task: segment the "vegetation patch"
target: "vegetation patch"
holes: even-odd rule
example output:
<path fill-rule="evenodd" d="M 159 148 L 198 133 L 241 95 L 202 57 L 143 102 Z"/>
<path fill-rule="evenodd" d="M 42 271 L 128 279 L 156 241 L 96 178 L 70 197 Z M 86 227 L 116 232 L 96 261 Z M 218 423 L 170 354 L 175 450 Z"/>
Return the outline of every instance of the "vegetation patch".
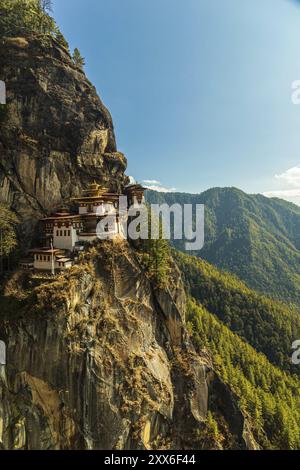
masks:
<path fill-rule="evenodd" d="M 299 378 L 284 372 L 270 363 L 264 355 L 259 353 L 237 335 L 232 332 L 204 307 L 191 298 L 188 304 L 188 328 L 194 343 L 199 353 L 206 345 L 210 349 L 215 369 L 222 378 L 239 398 L 240 407 L 249 418 L 257 440 L 264 449 L 300 449 L 300 400 L 299 396 L 300 382 Z"/>

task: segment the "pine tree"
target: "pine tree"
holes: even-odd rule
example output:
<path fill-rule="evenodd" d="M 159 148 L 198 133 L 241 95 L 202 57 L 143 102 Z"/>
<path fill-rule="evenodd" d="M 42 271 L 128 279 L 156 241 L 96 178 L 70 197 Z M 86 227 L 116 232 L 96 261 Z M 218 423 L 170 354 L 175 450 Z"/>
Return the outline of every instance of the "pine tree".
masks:
<path fill-rule="evenodd" d="M 168 241 L 163 238 L 163 234 L 162 225 L 160 221 L 149 207 L 148 212 L 148 240 L 141 240 L 137 246 L 142 253 L 142 262 L 147 271 L 149 276 L 156 287 L 163 287 L 167 285 L 170 268 L 170 249 Z M 158 232 L 158 238 L 154 238 L 154 233 Z"/>
<path fill-rule="evenodd" d="M 75 48 L 73 54 L 73 60 L 76 66 L 80 68 L 83 68 L 84 64 L 85 66 L 85 61 L 83 57 L 82 57 L 78 48 Z"/>
<path fill-rule="evenodd" d="M 0 203 L 0 271 L 3 272 L 3 258 L 9 256 L 17 244 L 16 236 L 15 227 L 17 223 L 17 218 L 7 207 Z"/>
<path fill-rule="evenodd" d="M 207 422 L 206 420 L 207 426 L 207 428 L 209 433 L 213 439 L 217 439 L 218 437 L 218 425 L 211 412 L 209 410 L 207 417 Z"/>
<path fill-rule="evenodd" d="M 156 284 L 159 286 L 165 285 L 168 277 L 169 267 L 168 263 L 169 259 L 169 246 L 167 241 L 161 238 L 157 240 L 152 240 L 150 252 L 150 272 L 155 280 Z"/>
<path fill-rule="evenodd" d="M 52 5 L 52 0 L 39 0 L 39 6 L 41 10 L 45 13 L 52 13 L 53 10 Z"/>

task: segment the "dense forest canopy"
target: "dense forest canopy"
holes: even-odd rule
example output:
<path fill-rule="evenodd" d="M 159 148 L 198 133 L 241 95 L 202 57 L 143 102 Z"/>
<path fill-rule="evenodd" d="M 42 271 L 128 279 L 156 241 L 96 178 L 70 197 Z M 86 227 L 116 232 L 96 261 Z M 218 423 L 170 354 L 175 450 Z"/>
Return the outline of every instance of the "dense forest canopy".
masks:
<path fill-rule="evenodd" d="M 0 203 L 0 273 L 3 269 L 3 258 L 8 257 L 17 245 L 16 231 L 15 231 L 18 220 L 15 214 L 8 209 L 4 204 Z"/>
<path fill-rule="evenodd" d="M 257 440 L 263 449 L 300 449 L 300 400 L 299 396 L 300 382 L 299 378 L 288 374 L 271 364 L 264 355 L 260 354 L 237 335 L 233 333 L 203 306 L 191 298 L 188 304 L 188 327 L 198 352 L 204 348 L 209 348 L 214 366 L 223 379 L 235 393 L 245 414 L 249 417 Z"/>
<path fill-rule="evenodd" d="M 220 271 L 205 261 L 173 250 L 174 257 L 183 275 L 186 287 L 191 296 L 201 303 L 205 308 L 218 317 L 221 322 L 251 345 L 258 351 L 264 353 L 270 362 L 283 369 L 300 375 L 299 367 L 291 364 L 291 351 L 292 343 L 298 338 L 300 330 L 300 314 L 299 309 L 295 309 L 270 299 L 249 289 L 246 285 L 237 278 L 225 272 Z"/>

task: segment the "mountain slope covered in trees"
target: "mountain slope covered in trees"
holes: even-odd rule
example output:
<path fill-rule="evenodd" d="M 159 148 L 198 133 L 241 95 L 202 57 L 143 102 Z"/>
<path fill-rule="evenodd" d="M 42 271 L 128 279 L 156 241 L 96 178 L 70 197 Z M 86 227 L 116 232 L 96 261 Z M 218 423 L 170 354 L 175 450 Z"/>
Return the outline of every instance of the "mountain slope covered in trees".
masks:
<path fill-rule="evenodd" d="M 286 373 L 271 364 L 264 355 L 259 353 L 226 327 L 212 314 L 204 307 L 191 299 L 188 308 L 188 327 L 194 343 L 199 352 L 209 347 L 215 368 L 224 381 L 238 397 L 240 405 L 246 415 L 250 416 L 250 421 L 255 433 L 255 437 L 262 449 L 300 449 L 300 439 L 299 422 L 300 418 L 299 407 L 300 403 L 299 394 L 300 380 L 296 377 Z M 211 412 L 216 425 L 214 431 L 216 439 L 220 438 L 219 433 L 221 422 L 217 408 Z"/>
<path fill-rule="evenodd" d="M 174 256 L 183 276 L 186 287 L 190 295 L 203 305 L 209 311 L 217 316 L 222 323 L 246 341 L 258 351 L 264 353 L 269 361 L 283 370 L 300 375 L 300 368 L 291 363 L 292 343 L 298 339 L 300 330 L 300 318 L 299 311 L 282 303 L 274 301 L 249 289 L 246 285 L 230 274 L 220 271 L 199 258 L 183 254 L 174 250 Z"/>
<path fill-rule="evenodd" d="M 189 298 L 187 312 L 187 321 L 189 333 L 198 352 L 209 351 L 215 370 L 238 398 L 241 409 L 249 419 L 256 439 L 262 449 L 300 449 L 299 414 L 300 397 L 299 399 L 300 373 L 299 365 L 292 364 L 292 343 L 299 338 L 300 324 L 299 312 L 294 308 L 273 300 L 250 289 L 235 276 L 219 270 L 205 261 L 195 256 L 190 256 L 172 249 L 173 256 L 182 274 Z M 212 418 L 215 423 L 215 439 L 223 439 L 222 424 L 217 407 L 212 410 Z"/>
<path fill-rule="evenodd" d="M 249 195 L 235 188 L 214 188 L 198 195 L 179 193 L 160 193 L 152 191 L 147 191 L 147 199 L 148 203 L 187 204 L 205 204 L 205 245 L 201 251 L 193 253 L 218 267 L 235 274 L 252 288 L 275 298 L 300 305 L 300 207 L 279 199 L 269 199 L 261 195 Z M 180 240 L 173 240 L 172 244 L 178 249 L 184 251 L 184 243 Z"/>

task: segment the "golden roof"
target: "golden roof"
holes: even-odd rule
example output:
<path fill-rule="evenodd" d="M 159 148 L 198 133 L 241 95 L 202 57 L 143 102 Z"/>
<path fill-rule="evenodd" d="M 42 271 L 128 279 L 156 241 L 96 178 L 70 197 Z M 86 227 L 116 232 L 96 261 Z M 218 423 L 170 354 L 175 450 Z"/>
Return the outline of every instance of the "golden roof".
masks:
<path fill-rule="evenodd" d="M 107 192 L 107 188 L 101 187 L 98 183 L 94 182 L 94 183 L 89 184 L 87 189 L 85 190 L 83 190 L 82 195 L 84 197 L 95 197 L 100 196 L 105 193 Z"/>

